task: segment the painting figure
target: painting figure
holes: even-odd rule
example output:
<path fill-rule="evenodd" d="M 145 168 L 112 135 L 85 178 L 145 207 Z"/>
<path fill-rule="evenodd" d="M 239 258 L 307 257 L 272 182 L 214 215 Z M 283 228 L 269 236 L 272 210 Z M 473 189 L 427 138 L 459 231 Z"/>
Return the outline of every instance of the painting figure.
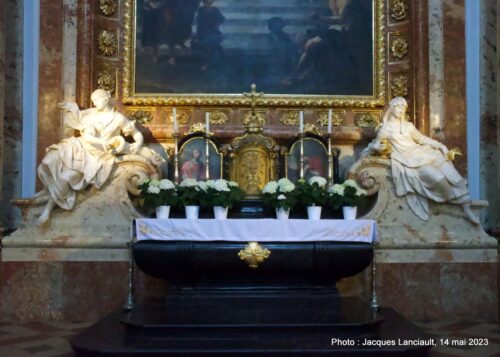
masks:
<path fill-rule="evenodd" d="M 192 157 L 190 161 L 186 161 L 182 164 L 180 172 L 182 180 L 187 179 L 205 180 L 205 165 L 201 158 L 202 157 L 200 149 L 192 149 Z"/>
<path fill-rule="evenodd" d="M 371 34 L 370 10 L 362 0 L 328 0 L 330 14 L 316 12 L 310 16 L 314 26 L 309 32 L 310 37 L 305 43 L 298 63 L 295 69 L 287 79 L 283 80 L 282 84 L 289 85 L 305 81 L 313 81 L 318 74 L 327 82 L 338 81 L 342 73 L 349 73 L 349 81 L 357 81 L 361 78 L 352 78 L 356 73 L 360 73 L 359 69 L 361 65 L 367 65 L 365 58 L 370 58 Z"/>
<path fill-rule="evenodd" d="M 307 138 L 304 141 L 304 155 L 303 159 L 304 165 L 304 179 L 308 179 L 314 176 L 319 176 L 326 177 L 328 173 L 328 159 L 326 149 L 317 139 Z M 291 152 L 287 160 L 287 178 L 294 182 L 300 178 L 300 143 L 298 142 L 292 146 Z"/>
<path fill-rule="evenodd" d="M 215 0 L 202 0 L 203 6 L 200 7 L 197 14 L 196 19 L 197 28 L 195 37 L 192 44 L 193 48 L 199 52 L 202 58 L 201 70 L 204 71 L 210 67 L 220 62 L 222 55 L 224 51 L 222 45 L 223 35 L 219 27 L 224 23 L 225 18 L 220 11 L 214 4 Z"/>
<path fill-rule="evenodd" d="M 292 40 L 291 36 L 284 31 L 285 25 L 284 19 L 280 17 L 273 17 L 268 20 L 269 38 L 269 42 L 273 53 L 272 60 L 272 72 L 290 73 L 295 67 L 297 63 L 298 53 L 297 45 L 294 40 Z"/>

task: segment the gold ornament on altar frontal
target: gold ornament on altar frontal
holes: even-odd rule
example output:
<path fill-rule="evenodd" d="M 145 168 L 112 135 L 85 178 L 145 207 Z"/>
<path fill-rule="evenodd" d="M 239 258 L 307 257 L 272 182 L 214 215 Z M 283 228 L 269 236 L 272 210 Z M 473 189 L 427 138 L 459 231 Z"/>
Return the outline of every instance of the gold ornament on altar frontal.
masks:
<path fill-rule="evenodd" d="M 297 111 L 290 111 L 292 112 L 287 112 L 282 115 L 280 119 L 280 122 L 285 125 L 294 126 L 300 125 L 299 124 L 300 113 Z"/>
<path fill-rule="evenodd" d="M 399 21 L 401 21 L 405 19 L 407 15 L 408 9 L 408 5 L 406 0 L 391 0 L 390 6 L 390 10 L 391 16 L 394 20 Z"/>
<path fill-rule="evenodd" d="M 454 161 L 455 157 L 463 155 L 460 149 L 461 148 L 453 148 L 448 151 L 447 158 L 450 161 Z"/>
<path fill-rule="evenodd" d="M 304 133 L 308 133 L 313 134 L 320 136 L 321 136 L 321 133 L 317 127 L 313 124 L 309 123 L 305 123 L 304 126 Z"/>
<path fill-rule="evenodd" d="M 397 37 L 399 38 L 394 39 L 391 46 L 391 52 L 393 57 L 399 59 L 403 59 L 404 57 L 408 52 L 408 43 L 406 39 L 402 37 Z"/>
<path fill-rule="evenodd" d="M 102 14 L 109 17 L 115 14 L 117 7 L 117 1 L 115 0 L 99 0 L 99 8 Z"/>
<path fill-rule="evenodd" d="M 263 248 L 259 243 L 255 242 L 249 242 L 245 247 L 245 248 L 238 253 L 238 256 L 241 260 L 246 262 L 250 268 L 254 269 L 258 268 L 261 263 L 268 259 L 271 253 L 267 248 Z"/>
<path fill-rule="evenodd" d="M 112 56 L 115 54 L 117 47 L 117 43 L 116 36 L 113 32 L 105 30 L 101 30 L 98 35 L 97 41 L 98 45 L 99 52 L 103 55 L 108 56 Z"/>
<path fill-rule="evenodd" d="M 103 89 L 112 93 L 114 93 L 116 86 L 116 82 L 115 77 L 112 73 L 106 72 L 99 72 L 97 76 L 97 85 L 99 89 Z"/>
<path fill-rule="evenodd" d="M 190 119 L 190 115 L 186 112 L 181 112 L 177 111 L 177 120 L 178 124 L 186 124 L 188 123 Z M 173 113 L 172 113 L 168 115 L 169 121 L 171 123 L 173 123 Z M 212 120 L 210 120 L 210 123 L 212 123 Z"/>
<path fill-rule="evenodd" d="M 400 75 L 392 79 L 391 84 L 391 94 L 393 98 L 396 97 L 406 97 L 408 94 L 408 79 L 406 75 Z"/>
<path fill-rule="evenodd" d="M 152 120 L 152 113 L 147 111 L 142 110 L 138 110 L 129 115 L 129 119 L 133 120 L 138 123 L 145 125 L 149 124 Z"/>

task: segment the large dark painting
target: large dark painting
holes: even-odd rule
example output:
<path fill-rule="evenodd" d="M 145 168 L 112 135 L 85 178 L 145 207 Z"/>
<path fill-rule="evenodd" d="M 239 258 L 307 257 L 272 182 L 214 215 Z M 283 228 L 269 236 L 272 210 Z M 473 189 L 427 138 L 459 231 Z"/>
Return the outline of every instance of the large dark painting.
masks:
<path fill-rule="evenodd" d="M 269 94 L 352 95 L 373 96 L 373 36 L 374 10 L 373 0 L 136 0 L 136 30 L 135 93 L 170 93 L 174 94 L 225 93 L 240 93 L 248 89 L 251 83 L 256 83 L 261 90 Z"/>

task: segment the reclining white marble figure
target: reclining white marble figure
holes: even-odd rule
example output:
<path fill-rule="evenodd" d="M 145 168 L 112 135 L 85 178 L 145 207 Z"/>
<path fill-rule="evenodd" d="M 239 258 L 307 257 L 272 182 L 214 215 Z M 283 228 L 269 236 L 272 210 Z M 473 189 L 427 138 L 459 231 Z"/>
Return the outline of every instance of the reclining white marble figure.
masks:
<path fill-rule="evenodd" d="M 389 108 L 384 115 L 382 125 L 379 129 L 376 137 L 361 154 L 362 157 L 386 150 L 383 140 L 390 144 L 391 153 L 390 157 L 391 163 L 392 178 L 397 196 L 404 196 L 412 212 L 424 221 L 429 219 L 429 208 L 428 199 L 442 203 L 461 204 L 466 217 L 475 224 L 479 224 L 479 219 L 473 213 L 470 207 L 470 198 L 466 180 L 459 174 L 448 157 L 448 150 L 445 145 L 424 135 L 417 130 L 414 125 L 406 120 L 407 101 L 401 97 L 396 97 L 391 102 Z"/>
<path fill-rule="evenodd" d="M 81 136 L 65 138 L 57 144 L 52 145 L 47 148 L 47 153 L 38 168 L 38 175 L 44 187 L 34 198 L 34 204 L 46 204 L 45 208 L 38 220 L 38 224 L 43 224 L 48 220 L 53 209 L 56 205 L 66 210 L 72 210 L 75 204 L 76 192 L 84 189 L 89 185 L 93 185 L 97 188 L 101 188 L 109 178 L 117 155 L 139 155 L 147 157 L 153 162 L 162 159 L 153 151 L 143 147 L 143 135 L 136 129 L 135 124 L 113 108 L 110 102 L 111 96 L 106 90 L 98 89 L 92 93 L 91 98 L 95 108 L 80 111 L 76 103 L 59 102 L 59 108 L 72 113 L 72 118 L 66 122 L 68 126 L 80 131 Z M 134 142 L 129 145 L 120 134 L 133 136 Z"/>

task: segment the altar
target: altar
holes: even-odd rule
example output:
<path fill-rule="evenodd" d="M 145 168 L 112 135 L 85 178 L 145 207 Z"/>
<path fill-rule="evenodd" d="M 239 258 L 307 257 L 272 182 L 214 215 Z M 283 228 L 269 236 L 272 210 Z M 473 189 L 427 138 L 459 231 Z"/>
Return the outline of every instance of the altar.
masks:
<path fill-rule="evenodd" d="M 351 221 L 341 220 L 281 220 L 259 219 L 196 220 L 178 219 L 138 219 L 133 222 L 131 230 L 134 243 L 131 248 L 135 265 L 146 274 L 166 280 L 170 290 L 163 299 L 147 300 L 137 304 L 132 301 L 129 312 L 110 315 L 72 340 L 72 346 L 79 356 L 114 354 L 143 355 L 154 353 L 186 353 L 227 355 L 237 353 L 264 354 L 297 353 L 302 354 L 339 352 L 350 355 L 385 353 L 396 355 L 424 354 L 431 346 L 373 348 L 360 342 L 367 340 L 418 338 L 424 340 L 427 336 L 390 309 L 379 309 L 368 301 L 357 298 L 343 298 L 335 286 L 340 279 L 354 275 L 369 267 L 373 258 L 373 245 L 376 241 L 376 222 L 368 220 Z M 357 347 L 348 347 L 335 341 L 356 341 Z M 106 331 L 106 338 L 99 337 Z"/>

